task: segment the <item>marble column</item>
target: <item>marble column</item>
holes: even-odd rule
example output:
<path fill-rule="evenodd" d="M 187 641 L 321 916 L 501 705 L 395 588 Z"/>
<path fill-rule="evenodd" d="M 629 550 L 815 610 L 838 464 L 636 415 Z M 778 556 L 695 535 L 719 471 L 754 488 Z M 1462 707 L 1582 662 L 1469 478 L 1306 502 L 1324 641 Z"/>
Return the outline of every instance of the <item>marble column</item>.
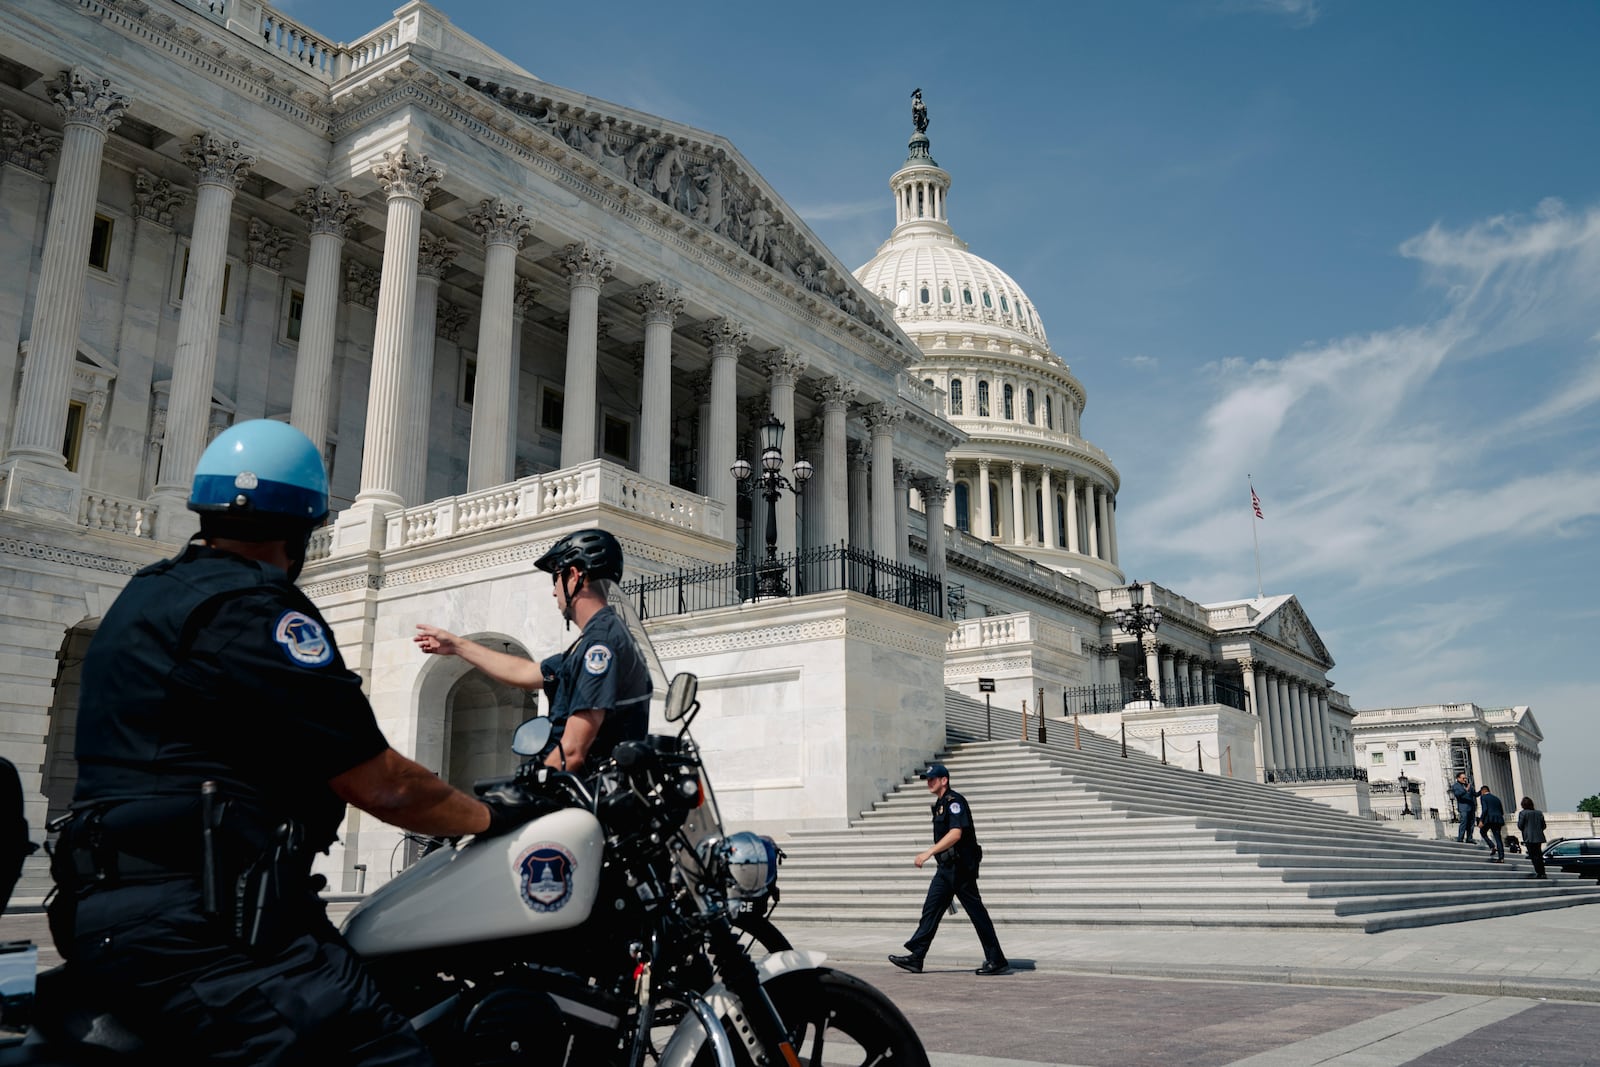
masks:
<path fill-rule="evenodd" d="M 798 455 L 812 463 L 812 477 L 805 485 L 797 501 L 800 514 L 798 547 L 802 552 L 814 549 L 825 543 L 822 538 L 823 509 L 822 502 L 827 486 L 826 459 L 824 452 L 824 419 L 819 416 L 801 423 L 797 441 Z"/>
<path fill-rule="evenodd" d="M 696 491 L 702 495 L 710 495 L 710 485 L 708 461 L 710 452 L 711 410 L 711 375 L 708 369 L 691 376 L 687 383 L 696 406 Z"/>
<path fill-rule="evenodd" d="M 735 482 L 730 469 L 735 459 L 737 444 L 737 426 L 736 419 L 738 358 L 749 337 L 748 327 L 729 319 L 719 318 L 706 323 L 702 335 L 711 357 L 710 429 L 705 467 L 709 484 L 702 487 L 701 492 L 722 504 L 725 517 L 724 537 L 732 541 L 736 533 L 737 515 Z"/>
<path fill-rule="evenodd" d="M 1274 755 L 1277 769 L 1284 770 L 1296 766 L 1292 734 L 1279 706 L 1276 683 L 1272 670 L 1257 661 L 1255 673 L 1261 692 L 1263 710 L 1274 737 Z"/>
<path fill-rule="evenodd" d="M 949 487 L 945 495 L 944 524 L 952 530 L 959 530 L 959 521 L 955 491 L 955 471 L 953 462 L 947 462 L 945 477 L 945 485 Z M 969 525 L 974 510 L 973 503 L 969 495 Z"/>
<path fill-rule="evenodd" d="M 1255 760 L 1257 780 L 1265 781 L 1265 771 L 1278 765 L 1271 750 L 1272 734 L 1264 705 L 1258 692 L 1253 660 L 1247 658 L 1240 661 L 1243 688 L 1248 695 L 1247 706 L 1255 721 L 1256 747 Z"/>
<path fill-rule="evenodd" d="M 1099 531 L 1097 549 L 1097 556 L 1104 561 L 1109 561 L 1111 556 L 1110 547 L 1110 531 L 1109 520 L 1107 516 L 1109 505 L 1109 491 L 1104 487 L 1098 487 L 1096 494 L 1096 509 Z"/>
<path fill-rule="evenodd" d="M 1289 731 L 1294 743 L 1295 757 L 1295 766 L 1302 768 L 1310 768 L 1314 763 L 1314 755 L 1309 746 L 1309 736 L 1300 713 L 1300 708 L 1294 697 L 1294 681 L 1288 674 L 1276 673 L 1275 678 L 1279 694 L 1279 706 L 1282 713 L 1289 721 Z"/>
<path fill-rule="evenodd" d="M 870 450 L 867 443 L 853 440 L 849 445 L 849 483 L 850 500 L 848 522 L 850 547 L 862 551 L 871 551 L 873 544 L 872 518 L 870 492 Z"/>
<path fill-rule="evenodd" d="M 1067 473 L 1065 482 L 1067 495 L 1066 502 L 1067 546 L 1069 552 L 1081 555 L 1078 516 L 1078 480 L 1075 475 Z"/>
<path fill-rule="evenodd" d="M 518 250 L 532 231 L 531 222 L 520 204 L 487 199 L 466 216 L 484 243 L 485 259 L 467 479 L 468 492 L 492 488 L 513 481 L 516 437 L 516 401 L 520 362 L 512 347 L 512 324 Z M 582 411 L 589 411 L 590 431 L 584 440 L 593 441 L 594 387 L 590 380 L 588 405 L 578 396 L 578 419 L 574 419 L 574 398 L 571 388 L 574 329 L 569 335 L 568 390 L 565 396 L 563 428 L 563 466 L 567 466 L 568 427 L 582 428 Z M 576 319 L 578 284 L 575 279 L 573 305 Z M 598 280 L 593 291 L 598 311 Z"/>
<path fill-rule="evenodd" d="M 404 390 L 404 371 L 413 347 L 414 309 L 423 206 L 444 176 L 442 170 L 426 156 L 407 146 L 387 152 L 373 171 L 387 195 L 387 216 L 367 405 L 360 490 L 353 506 L 344 515 L 360 512 L 346 521 L 365 524 L 364 547 L 377 548 L 384 542 L 384 513 L 404 504 L 400 493 L 402 440 L 407 428 L 401 425 Z"/>
<path fill-rule="evenodd" d="M 333 360 L 336 334 L 342 247 L 359 213 L 359 204 L 346 192 L 326 183 L 307 189 L 294 206 L 310 228 L 310 248 L 301 325 L 294 372 L 290 422 L 308 436 L 326 454 L 329 431 Z"/>
<path fill-rule="evenodd" d="M 1307 686 L 1307 698 L 1322 766 L 1333 766 L 1334 745 L 1330 734 L 1324 699 L 1321 690 Z"/>
<path fill-rule="evenodd" d="M 517 451 L 524 434 L 532 438 L 537 432 L 540 417 L 536 409 L 526 424 L 519 418 L 522 408 L 520 382 L 522 361 L 524 324 L 532 309 L 536 306 L 543 290 L 528 279 L 519 277 L 514 282 L 511 325 L 511 348 L 514 380 L 517 384 L 517 390 L 511 404 L 513 423 L 510 432 L 512 455 L 512 476 L 516 479 L 526 476 L 528 471 L 519 464 Z"/>
<path fill-rule="evenodd" d="M 1040 477 L 1040 513 L 1043 523 L 1040 536 L 1043 547 L 1053 550 L 1057 548 L 1055 501 L 1050 468 L 1042 466 Z"/>
<path fill-rule="evenodd" d="M 740 439 L 738 454 L 751 465 L 753 479 L 762 469 L 763 436 L 761 427 L 772 412 L 770 393 L 746 395 L 738 404 L 744 425 L 744 432 Z M 765 558 L 765 537 L 768 503 L 763 492 L 757 491 L 749 495 L 749 508 L 751 536 L 750 547 L 753 558 Z M 746 482 L 747 491 L 750 483 Z"/>
<path fill-rule="evenodd" d="M 903 417 L 903 410 L 891 404 L 875 404 L 868 409 L 865 419 L 871 438 L 872 460 L 871 485 L 872 551 L 883 559 L 892 561 L 896 558 L 894 496 L 894 451 L 893 436 L 896 427 Z"/>
<path fill-rule="evenodd" d="M 902 565 L 908 563 L 910 558 L 909 547 L 909 504 L 910 472 L 902 461 L 896 459 L 893 472 L 894 502 L 895 560 Z"/>
<path fill-rule="evenodd" d="M 927 564 L 929 572 L 943 584 L 946 574 L 946 549 L 944 516 L 946 499 L 950 494 L 949 484 L 932 478 L 925 478 L 918 483 L 919 492 L 924 502 L 927 519 Z"/>
<path fill-rule="evenodd" d="M 564 409 L 560 464 L 564 469 L 595 458 L 597 406 L 599 303 L 601 286 L 611 273 L 612 263 L 606 254 L 586 243 L 568 245 L 562 255 L 562 265 L 570 279 L 571 291 L 566 358 Z"/>
<path fill-rule="evenodd" d="M 77 68 L 62 72 L 45 86 L 64 122 L 57 173 L 46 222 L 39 277 L 29 335 L 29 350 L 15 410 L 11 446 L 5 458 L 4 504 L 8 508 L 77 521 L 79 482 L 66 468 L 62 450 L 81 325 L 85 278 L 105 142 L 129 105 L 128 98 L 112 90 L 109 82 Z"/>
<path fill-rule="evenodd" d="M 1163 680 L 1159 652 L 1159 646 L 1154 638 L 1146 637 L 1141 640 L 1141 650 L 1145 659 L 1146 676 L 1151 680 L 1153 700 L 1157 703 L 1161 703 L 1161 693 Z"/>
<path fill-rule="evenodd" d="M 1106 506 L 1109 554 L 1108 559 L 1113 566 L 1119 566 L 1117 529 L 1116 528 L 1116 496 L 1108 496 Z"/>
<path fill-rule="evenodd" d="M 47 178 L 50 163 L 61 150 L 62 136 L 13 112 L 0 109 L 0 232 L 30 243 L 49 202 L 50 188 Z M 0 383 L 14 383 L 24 320 L 23 316 L 32 270 L 32 255 L 0 256 Z M 0 388 L 0 430 L 10 431 L 12 424 L 14 394 L 12 388 Z M 0 432 L 0 454 L 4 451 L 10 435 Z"/>
<path fill-rule="evenodd" d="M 784 477 L 792 479 L 798 436 L 794 415 L 795 384 L 807 365 L 807 360 L 797 349 L 781 346 L 765 353 L 762 366 L 768 376 L 770 412 L 785 426 L 782 442 L 782 459 L 780 471 Z M 796 548 L 796 495 L 787 491 L 780 494 L 775 505 L 777 530 L 777 552 L 780 557 L 792 554 Z"/>
<path fill-rule="evenodd" d="M 1012 545 L 1026 545 L 1026 533 L 1021 464 L 1013 462 L 1011 465 L 1010 476 L 1012 511 L 1012 525 L 1009 541 Z"/>
<path fill-rule="evenodd" d="M 634 298 L 644 318 L 644 342 L 641 399 L 639 472 L 646 478 L 665 484 L 670 482 L 672 394 L 672 335 L 676 319 L 685 306 L 680 291 L 662 281 L 645 285 Z"/>
<path fill-rule="evenodd" d="M 857 392 L 854 383 L 834 377 L 823 379 L 816 392 L 823 410 L 823 490 L 814 498 L 822 509 L 822 544 L 834 547 L 847 543 L 851 534 L 846 415 L 849 401 Z"/>
<path fill-rule="evenodd" d="M 442 279 L 459 254 L 460 249 L 445 239 L 423 231 L 419 236 L 417 276 L 411 351 L 402 373 L 402 423 L 406 432 L 402 435 L 399 491 L 407 508 L 426 502 L 429 459 L 430 417 L 438 324 L 439 291 Z"/>
<path fill-rule="evenodd" d="M 1300 710 L 1307 739 L 1308 754 L 1314 766 L 1324 766 L 1324 753 L 1318 737 L 1317 724 L 1308 688 L 1304 681 L 1296 681 L 1293 685 L 1293 696 Z"/>
<path fill-rule="evenodd" d="M 197 183 L 195 214 L 174 355 L 166 434 L 156 486 L 158 540 L 185 541 L 199 521 L 183 508 L 196 466 L 208 440 L 224 277 L 232 207 L 238 183 L 255 163 L 255 158 L 242 150 L 238 142 L 204 134 L 195 136 L 183 152 L 184 161 L 195 171 Z"/>
<path fill-rule="evenodd" d="M 985 541 L 992 541 L 993 520 L 990 509 L 990 483 L 989 479 L 991 462 L 987 457 L 980 457 L 978 461 L 979 478 L 978 483 L 978 498 L 976 505 L 977 522 L 973 531 L 974 535 Z"/>

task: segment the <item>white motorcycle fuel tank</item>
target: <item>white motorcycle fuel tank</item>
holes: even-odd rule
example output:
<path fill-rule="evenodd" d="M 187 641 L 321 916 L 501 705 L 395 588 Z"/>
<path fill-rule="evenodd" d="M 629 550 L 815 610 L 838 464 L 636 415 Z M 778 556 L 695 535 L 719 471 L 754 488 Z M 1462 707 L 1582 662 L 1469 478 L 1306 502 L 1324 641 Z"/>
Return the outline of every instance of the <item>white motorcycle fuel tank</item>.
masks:
<path fill-rule="evenodd" d="M 598 892 L 603 844 L 602 827 L 591 812 L 566 808 L 540 818 L 503 837 L 474 839 L 459 848 L 442 848 L 426 856 L 367 897 L 345 918 L 342 934 L 360 956 L 373 957 L 558 931 L 578 926 L 588 918 Z"/>

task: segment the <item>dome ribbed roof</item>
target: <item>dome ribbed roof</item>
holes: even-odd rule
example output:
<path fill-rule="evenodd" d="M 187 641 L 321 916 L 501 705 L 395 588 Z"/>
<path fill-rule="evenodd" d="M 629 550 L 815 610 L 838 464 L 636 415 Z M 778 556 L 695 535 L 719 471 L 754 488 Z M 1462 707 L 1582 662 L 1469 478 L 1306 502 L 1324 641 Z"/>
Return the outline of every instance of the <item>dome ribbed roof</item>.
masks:
<path fill-rule="evenodd" d="M 1048 340 L 1041 320 L 1022 288 L 999 267 L 968 250 L 958 238 L 925 232 L 890 239 L 873 259 L 854 273 L 864 287 L 891 303 L 898 322 L 948 322 L 960 329 L 969 329 L 974 325 L 989 325 L 1026 334 L 1048 347 Z"/>

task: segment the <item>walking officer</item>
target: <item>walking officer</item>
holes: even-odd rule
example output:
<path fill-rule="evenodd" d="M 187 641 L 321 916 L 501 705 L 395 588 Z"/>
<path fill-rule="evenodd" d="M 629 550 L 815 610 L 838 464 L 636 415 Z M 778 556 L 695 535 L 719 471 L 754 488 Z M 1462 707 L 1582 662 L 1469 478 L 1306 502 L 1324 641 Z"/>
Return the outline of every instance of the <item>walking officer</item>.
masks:
<path fill-rule="evenodd" d="M 305 435 L 284 423 L 257 419 L 224 430 L 199 460 L 188 506 L 200 514 L 200 534 L 177 556 L 137 572 L 106 614 L 84 660 L 77 730 L 78 782 L 52 865 L 58 892 L 49 910 L 52 934 L 74 984 L 90 1001 L 116 1005 L 119 1018 L 147 1044 L 150 1059 L 176 1063 L 422 1065 L 434 1062 L 403 1015 L 386 1003 L 326 917 L 310 861 L 333 841 L 347 803 L 399 827 L 433 836 L 507 831 L 529 818 L 506 799 L 475 800 L 390 748 L 317 607 L 295 586 L 312 531 L 328 514 L 327 480 L 319 452 Z"/>
<path fill-rule="evenodd" d="M 1010 968 L 977 887 L 982 851 L 977 839 L 969 803 L 962 795 L 949 788 L 949 776 L 944 764 L 932 763 L 922 776 L 935 799 L 932 806 L 933 846 L 917 855 L 913 862 L 919 869 L 932 857 L 938 866 L 928 890 L 919 926 L 905 946 L 909 954 L 888 956 L 892 964 L 914 973 L 921 973 L 926 953 L 953 898 L 959 900 L 973 924 L 986 957 L 976 973 L 980 975 L 1008 974 Z"/>

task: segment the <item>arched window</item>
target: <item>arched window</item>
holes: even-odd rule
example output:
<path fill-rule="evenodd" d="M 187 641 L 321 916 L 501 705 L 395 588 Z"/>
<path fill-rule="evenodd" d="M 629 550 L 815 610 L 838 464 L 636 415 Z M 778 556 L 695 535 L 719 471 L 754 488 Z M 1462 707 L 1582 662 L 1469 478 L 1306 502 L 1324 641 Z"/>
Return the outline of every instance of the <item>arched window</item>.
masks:
<path fill-rule="evenodd" d="M 936 385 L 934 378 L 925 378 L 924 380 L 925 384 L 931 387 Z"/>
<path fill-rule="evenodd" d="M 963 415 L 963 384 L 960 378 L 951 378 L 949 389 L 949 407 L 952 415 Z"/>
<path fill-rule="evenodd" d="M 1067 543 L 1066 508 L 1064 496 L 1057 495 L 1055 499 L 1057 547 L 1066 547 Z"/>
<path fill-rule="evenodd" d="M 1004 385 L 1003 392 L 1003 418 L 1010 420 L 1015 418 L 1014 409 L 1014 393 L 1013 388 L 1009 383 Z"/>
<path fill-rule="evenodd" d="M 960 532 L 970 533 L 971 529 L 970 508 L 970 493 L 968 485 L 963 482 L 955 483 L 956 527 Z"/>
<path fill-rule="evenodd" d="M 1030 425 L 1036 424 L 1036 416 L 1035 395 L 1034 390 L 1030 388 L 1026 391 L 1025 398 L 1026 417 L 1027 421 Z"/>
<path fill-rule="evenodd" d="M 948 304 L 952 302 L 952 293 L 947 283 L 941 290 L 942 303 Z"/>
<path fill-rule="evenodd" d="M 1000 506 L 999 489 L 996 483 L 991 482 L 989 486 L 989 536 L 997 538 L 1000 534 Z"/>
<path fill-rule="evenodd" d="M 1009 304 L 1006 295 L 1002 294 L 1000 298 L 1000 307 L 1003 312 L 1009 312 L 1010 310 Z"/>
<path fill-rule="evenodd" d="M 898 306 L 902 308 L 908 307 L 911 302 L 911 298 L 909 290 L 906 285 L 902 284 L 899 289 L 896 300 Z"/>
<path fill-rule="evenodd" d="M 986 289 L 982 293 L 982 300 L 984 308 L 993 309 L 993 304 L 991 294 Z"/>
<path fill-rule="evenodd" d="M 989 417 L 990 411 L 989 383 L 985 380 L 978 381 L 978 408 L 977 415 L 980 417 Z"/>
<path fill-rule="evenodd" d="M 1044 405 L 1046 425 L 1048 429 L 1054 429 L 1053 420 L 1053 409 L 1052 396 L 1047 393 L 1044 398 Z"/>
<path fill-rule="evenodd" d="M 970 288 L 964 286 L 962 291 L 963 301 L 964 304 L 969 306 L 973 304 L 973 297 Z"/>
<path fill-rule="evenodd" d="M 925 285 L 920 288 L 919 295 L 920 302 L 924 305 L 931 304 L 931 296 L 929 288 Z"/>

